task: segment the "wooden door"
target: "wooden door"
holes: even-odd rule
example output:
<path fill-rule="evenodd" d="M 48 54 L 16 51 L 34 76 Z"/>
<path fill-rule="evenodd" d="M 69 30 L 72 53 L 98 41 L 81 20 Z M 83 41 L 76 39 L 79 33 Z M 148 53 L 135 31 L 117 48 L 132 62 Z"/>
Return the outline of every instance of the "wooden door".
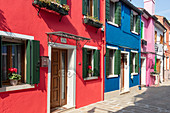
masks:
<path fill-rule="evenodd" d="M 68 51 L 64 50 L 53 48 L 52 50 L 51 67 L 51 95 L 50 102 L 51 108 L 58 107 L 66 104 L 67 98 L 67 94 L 66 90 L 67 86 L 67 52 Z"/>
<path fill-rule="evenodd" d="M 156 70 L 159 74 L 160 72 L 160 61 L 161 60 L 157 59 L 156 66 Z"/>
<path fill-rule="evenodd" d="M 124 54 L 121 54 L 121 90 L 125 89 L 124 88 Z"/>

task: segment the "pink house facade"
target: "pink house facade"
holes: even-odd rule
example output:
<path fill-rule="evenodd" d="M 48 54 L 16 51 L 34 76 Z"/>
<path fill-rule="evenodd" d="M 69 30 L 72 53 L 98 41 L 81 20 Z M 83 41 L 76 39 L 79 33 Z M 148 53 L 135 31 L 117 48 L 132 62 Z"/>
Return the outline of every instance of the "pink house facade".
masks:
<path fill-rule="evenodd" d="M 141 45 L 141 85 L 148 86 L 154 85 L 155 81 L 155 77 L 150 74 L 152 72 L 154 72 L 155 58 L 155 52 L 154 29 L 154 23 L 157 19 L 154 15 L 153 17 L 155 10 L 154 12 L 155 6 L 155 0 L 144 0 L 144 8 L 146 9 L 140 9 L 143 11 L 141 27 Z"/>

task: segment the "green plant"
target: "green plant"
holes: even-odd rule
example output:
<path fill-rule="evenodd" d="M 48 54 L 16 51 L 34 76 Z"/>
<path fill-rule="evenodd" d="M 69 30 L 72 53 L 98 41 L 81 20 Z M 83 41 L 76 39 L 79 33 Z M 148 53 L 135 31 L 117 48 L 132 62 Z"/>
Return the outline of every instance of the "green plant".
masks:
<path fill-rule="evenodd" d="M 9 72 L 8 76 L 10 80 L 21 80 L 21 75 L 17 74 L 15 73 L 17 73 L 17 69 L 15 68 L 9 68 L 9 70 L 8 68 Z"/>
<path fill-rule="evenodd" d="M 67 11 L 69 11 L 70 7 L 69 9 L 69 5 L 64 4 L 62 7 Z"/>
<path fill-rule="evenodd" d="M 87 18 L 99 23 L 103 23 L 99 21 L 97 17 L 90 16 L 87 14 L 86 18 Z"/>
<path fill-rule="evenodd" d="M 89 65 L 88 68 L 88 73 L 91 74 L 93 73 L 92 68 L 93 67 Z"/>

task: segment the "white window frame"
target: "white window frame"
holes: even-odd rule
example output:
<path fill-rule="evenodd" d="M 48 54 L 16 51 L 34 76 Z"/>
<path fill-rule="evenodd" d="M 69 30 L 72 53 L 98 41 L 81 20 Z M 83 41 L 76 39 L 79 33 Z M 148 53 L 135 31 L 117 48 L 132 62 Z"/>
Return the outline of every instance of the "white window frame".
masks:
<path fill-rule="evenodd" d="M 114 73 L 110 75 L 110 73 L 107 77 L 107 78 L 111 78 L 118 77 L 118 75 L 115 75 L 114 72 L 114 65 L 115 61 L 114 63 L 115 59 L 115 52 L 113 54 L 113 62 L 112 63 L 113 67 L 112 65 L 113 69 L 112 72 Z M 118 50 L 118 47 L 107 46 L 107 47 L 109 50 L 113 50 L 114 51 Z"/>
<path fill-rule="evenodd" d="M 138 52 L 139 51 L 132 50 L 130 51 L 134 54 L 137 54 Z M 133 62 L 133 68 L 136 68 L 135 67 L 135 57 L 134 55 Z M 138 75 L 139 73 L 132 72 L 131 75 Z M 136 69 L 134 69 L 134 70 L 135 70 Z"/>
<path fill-rule="evenodd" d="M 26 35 L 15 33 L 3 31 L 0 31 L 0 36 L 8 37 L 16 39 L 29 40 L 34 40 L 34 36 Z M 25 84 L 25 83 L 20 85 L 14 86 L 3 86 L 1 89 L 0 87 L 0 92 L 12 91 L 26 89 L 35 88 L 35 85 Z"/>
<path fill-rule="evenodd" d="M 85 48 L 93 50 L 91 51 L 98 50 L 98 47 L 86 45 L 84 45 L 84 49 Z M 98 77 L 94 76 L 90 77 L 87 77 L 83 79 L 85 80 L 89 80 L 98 79 Z M 91 60 L 92 64 L 92 70 L 94 70 L 94 57 L 93 53 L 95 52 L 92 52 L 92 62 Z"/>
<path fill-rule="evenodd" d="M 133 10 L 132 9 L 133 13 L 133 23 L 136 23 L 134 24 L 133 25 L 133 30 L 131 32 L 137 35 L 139 34 L 134 30 L 136 29 L 136 25 L 137 17 L 138 13 L 137 13 Z M 135 16 L 135 20 L 134 18 Z"/>

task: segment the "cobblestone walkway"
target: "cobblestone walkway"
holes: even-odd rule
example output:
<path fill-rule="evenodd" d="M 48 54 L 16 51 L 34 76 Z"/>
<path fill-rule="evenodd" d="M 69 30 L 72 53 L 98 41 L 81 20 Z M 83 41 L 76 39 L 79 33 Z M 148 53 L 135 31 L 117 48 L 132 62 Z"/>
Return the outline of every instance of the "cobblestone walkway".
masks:
<path fill-rule="evenodd" d="M 107 100 L 95 103 L 78 109 L 74 109 L 69 111 L 61 112 L 64 113 L 170 113 L 170 81 L 162 84 L 158 87 L 156 87 L 142 88 L 142 90 L 132 91 L 129 93 L 121 95 L 119 95 L 116 97 L 109 100 Z"/>

